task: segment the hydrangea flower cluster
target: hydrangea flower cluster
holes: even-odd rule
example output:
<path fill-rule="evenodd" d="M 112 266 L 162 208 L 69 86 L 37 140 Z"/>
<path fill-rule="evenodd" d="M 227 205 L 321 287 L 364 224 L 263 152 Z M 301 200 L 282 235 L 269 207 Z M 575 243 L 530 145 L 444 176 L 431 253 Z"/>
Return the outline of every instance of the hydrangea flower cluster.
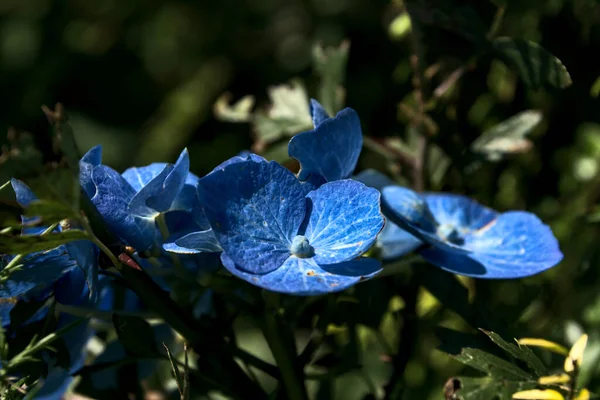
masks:
<path fill-rule="evenodd" d="M 385 263 L 415 251 L 431 263 L 453 273 L 481 278 L 519 278 L 539 273 L 557 264 L 563 256 L 550 229 L 533 214 L 520 211 L 499 213 L 463 196 L 440 193 L 418 193 L 400 186 L 376 171 L 368 170 L 353 176 L 361 152 L 363 140 L 359 117 L 353 109 L 346 108 L 331 118 L 317 101 L 312 100 L 310 106 L 314 129 L 295 135 L 289 142 L 288 153 L 301 164 L 297 175 L 279 164 L 252 153 L 245 153 L 227 160 L 201 179 L 190 172 L 189 153 L 185 149 L 174 164 L 158 163 L 128 169 L 121 174 L 102 163 L 101 146 L 93 147 L 80 161 L 80 184 L 109 227 L 124 244 L 135 249 L 137 261 L 146 269 L 156 264 L 165 270 L 179 263 L 194 271 L 220 268 L 206 261 L 218 260 L 229 273 L 254 285 L 271 291 L 295 295 L 317 295 L 339 291 L 373 277 L 382 270 L 381 261 L 364 255 L 375 244 Z M 38 300 L 54 296 L 59 303 L 111 308 L 112 303 L 98 287 L 98 249 L 89 242 L 79 241 L 17 259 L 19 265 L 0 286 L 0 311 L 3 327 L 10 327 L 10 311 L 18 300 Z M 74 369 L 81 365 L 84 344 L 91 332 L 87 324 L 82 324 L 70 346 Z M 52 369 L 43 390 L 49 393 L 62 393 L 69 381 L 69 371 Z M 36 197 L 23 183 L 12 180 L 19 204 L 26 208 Z M 7 274 L 16 257 L 3 255 L 0 273 Z M 47 308 L 43 308 L 24 324 L 32 324 L 44 318 Z M 45 228 L 25 228 L 23 233 L 40 234 Z M 63 325 L 72 317 L 64 316 Z M 202 304 L 207 304 L 205 291 Z M 160 282 L 168 290 L 168 282 Z"/>

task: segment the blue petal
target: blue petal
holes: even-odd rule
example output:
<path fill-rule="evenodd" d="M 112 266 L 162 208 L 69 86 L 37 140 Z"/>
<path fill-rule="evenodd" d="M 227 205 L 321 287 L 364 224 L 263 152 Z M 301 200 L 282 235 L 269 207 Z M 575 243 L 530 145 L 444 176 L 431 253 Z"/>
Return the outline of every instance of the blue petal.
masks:
<path fill-rule="evenodd" d="M 96 189 L 96 195 L 91 199 L 109 227 L 128 245 L 132 246 L 138 251 L 144 251 L 154 244 L 155 237 L 158 233 L 153 221 L 137 219 L 130 215 L 128 211 L 128 205 L 135 193 L 133 188 L 129 185 L 121 175 L 107 166 L 101 165 L 93 170 L 92 176 Z"/>
<path fill-rule="evenodd" d="M 16 296 L 24 294 L 36 288 L 48 287 L 58 280 L 64 273 L 76 267 L 76 263 L 68 257 L 65 247 L 61 247 L 42 253 L 33 253 L 23 259 L 21 268 L 11 273 L 9 279 L 0 284 L 0 298 L 12 298 Z"/>
<path fill-rule="evenodd" d="M 380 263 L 376 260 L 371 258 L 363 258 L 333 265 L 320 266 L 312 258 L 301 259 L 291 255 L 281 267 L 267 274 L 259 275 L 247 273 L 240 269 L 226 254 L 222 252 L 221 260 L 225 268 L 234 275 L 256 286 L 276 292 L 302 296 L 317 295 L 341 291 L 362 281 L 369 279 L 381 271 Z"/>
<path fill-rule="evenodd" d="M 79 270 L 83 276 L 86 292 L 92 303 L 96 302 L 98 295 L 98 263 L 99 249 L 94 244 L 89 241 L 84 240 L 68 242 L 65 246 L 71 259 L 75 261 Z"/>
<path fill-rule="evenodd" d="M 309 219 L 305 234 L 315 252 L 314 260 L 320 264 L 332 264 L 350 260 L 364 253 L 375 241 L 377 236 L 384 224 L 384 219 L 381 213 L 379 204 L 380 194 L 377 190 L 370 188 L 359 182 L 349 179 L 327 183 L 307 195 L 309 211 Z"/>
<path fill-rule="evenodd" d="M 153 163 L 142 167 L 132 167 L 125 170 L 122 174 L 123 178 L 130 184 L 135 191 L 137 193 L 162 172 L 164 171 L 169 164 L 167 163 Z"/>
<path fill-rule="evenodd" d="M 21 207 L 25 208 L 29 206 L 31 202 L 38 199 L 28 186 L 23 182 L 17 179 L 11 178 L 11 185 L 15 193 L 17 202 Z"/>
<path fill-rule="evenodd" d="M 333 181 L 350 177 L 356 166 L 362 147 L 363 142 L 360 121 L 355 111 L 347 107 L 338 113 L 334 118 L 325 119 L 313 130 L 296 134 L 289 142 L 288 151 L 289 155 L 299 161 L 301 168 L 299 175 L 299 180 L 305 180 L 312 174 L 322 175 L 327 181 Z"/>
<path fill-rule="evenodd" d="M 394 223 L 419 239 L 435 246 L 439 246 L 451 251 L 466 253 L 469 251 L 460 244 L 454 243 L 447 240 L 442 237 L 438 236 L 437 231 L 440 226 L 429 208 L 425 198 L 412 190 L 398 186 L 386 186 L 382 191 L 382 208 L 385 216 Z"/>
<path fill-rule="evenodd" d="M 102 147 L 101 145 L 97 145 L 89 150 L 81 159 L 80 161 L 83 162 L 90 164 L 93 166 L 97 166 L 101 165 L 102 159 Z"/>
<path fill-rule="evenodd" d="M 175 165 L 167 164 L 159 173 L 158 170 L 161 164 L 157 163 L 141 168 L 132 168 L 125 171 L 123 175 L 126 176 L 128 181 L 135 182 L 135 186 L 140 188 L 129 204 L 129 210 L 132 215 L 144 218 L 153 218 L 157 213 L 169 211 L 185 184 L 189 171 L 189 154 L 185 148 Z"/>
<path fill-rule="evenodd" d="M 322 123 L 322 122 L 330 117 L 326 111 L 320 103 L 314 99 L 310 99 L 310 111 L 312 118 L 314 127 L 316 127 Z"/>
<path fill-rule="evenodd" d="M 244 151 L 238 155 L 231 158 L 223 162 L 214 168 L 210 173 L 224 170 L 227 166 L 241 162 L 252 161 L 259 163 L 268 161 L 263 157 L 250 152 Z"/>
<path fill-rule="evenodd" d="M 163 248 L 167 251 L 175 253 L 188 254 L 195 254 L 203 252 L 217 252 L 222 250 L 211 228 L 207 230 L 194 232 L 193 232 L 178 238 L 170 238 L 163 244 Z"/>
<path fill-rule="evenodd" d="M 178 195 L 171 206 L 171 210 L 184 210 L 188 211 L 193 209 L 195 207 L 200 207 L 199 203 L 196 192 L 197 192 L 197 185 L 200 178 L 190 172 L 185 179 L 185 183 Z"/>
<path fill-rule="evenodd" d="M 501 214 L 495 222 L 466 237 L 465 247 L 474 252 L 471 257 L 485 266 L 490 277 L 516 278 L 536 274 L 554 266 L 562 260 L 563 256 L 558 243 L 550 228 L 546 225 L 535 215 L 527 212 L 519 211 L 514 211 Z"/>
<path fill-rule="evenodd" d="M 446 271 L 460 275 L 468 276 L 476 278 L 492 278 L 494 277 L 489 275 L 486 267 L 466 254 L 447 251 L 443 249 L 434 247 L 427 247 L 419 251 L 419 253 L 424 259 Z"/>
<path fill-rule="evenodd" d="M 487 225 L 497 218 L 498 214 L 496 211 L 481 205 L 475 201 L 465 196 L 450 194 L 428 193 L 423 195 L 430 210 L 437 222 L 441 225 L 450 225 L 460 229 L 465 234 L 472 230 L 477 230 Z"/>
<path fill-rule="evenodd" d="M 89 197 L 92 198 L 95 194 L 96 189 L 92 179 L 92 172 L 95 167 L 101 165 L 102 157 L 102 149 L 101 145 L 97 145 L 88 151 L 81 159 L 79 163 L 80 172 L 79 176 L 80 184 L 81 186 Z"/>
<path fill-rule="evenodd" d="M 390 261 L 401 257 L 413 251 L 423 243 L 417 238 L 388 220 L 377 239 L 377 246 L 381 251 L 381 256 L 384 261 Z"/>
<path fill-rule="evenodd" d="M 199 181 L 198 194 L 206 215 L 223 250 L 243 269 L 255 273 L 267 273 L 281 266 L 290 254 L 289 247 L 293 238 L 298 234 L 298 230 L 306 214 L 306 205 L 302 185 L 290 171 L 275 162 L 265 162 L 245 161 L 231 164 L 222 169 L 215 170 Z"/>
<path fill-rule="evenodd" d="M 398 184 L 387 176 L 374 169 L 367 169 L 352 177 L 352 179 L 361 182 L 367 186 L 374 188 L 380 191 L 387 186 L 395 186 Z"/>

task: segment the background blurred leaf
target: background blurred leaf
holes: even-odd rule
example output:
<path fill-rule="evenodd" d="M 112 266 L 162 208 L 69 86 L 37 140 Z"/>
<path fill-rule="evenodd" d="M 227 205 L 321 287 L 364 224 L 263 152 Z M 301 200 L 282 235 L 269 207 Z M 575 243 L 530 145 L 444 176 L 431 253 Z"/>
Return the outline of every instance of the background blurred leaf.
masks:
<path fill-rule="evenodd" d="M 350 46 L 350 42 L 346 40 L 341 42 L 339 46 L 326 48 L 319 44 L 313 47 L 313 64 L 314 70 L 320 79 L 317 98 L 331 117 L 342 109 L 345 101 L 345 88 L 342 86 L 345 80 L 345 72 Z"/>
<path fill-rule="evenodd" d="M 494 40 L 492 44 L 495 55 L 503 61 L 518 74 L 525 84 L 534 89 L 538 89 L 547 86 L 552 86 L 558 88 L 565 88 L 571 85 L 571 78 L 566 68 L 558 58 L 536 43 L 522 39 L 518 39 L 506 37 L 501 37 Z"/>
<path fill-rule="evenodd" d="M 498 161 L 507 155 L 523 152 L 529 150 L 533 144 L 524 137 L 532 131 L 542 120 L 542 115 L 540 111 L 534 110 L 528 110 L 520 113 L 483 132 L 471 145 L 471 150 L 475 153 L 483 155 L 490 161 Z"/>
<path fill-rule="evenodd" d="M 254 121 L 255 147 L 260 154 L 265 146 L 284 137 L 290 137 L 299 132 L 311 129 L 313 128 L 309 107 L 309 99 L 303 84 L 298 80 L 294 80 L 287 84 L 273 86 L 268 89 L 268 92 L 271 103 L 266 111 L 259 111 L 255 114 Z"/>

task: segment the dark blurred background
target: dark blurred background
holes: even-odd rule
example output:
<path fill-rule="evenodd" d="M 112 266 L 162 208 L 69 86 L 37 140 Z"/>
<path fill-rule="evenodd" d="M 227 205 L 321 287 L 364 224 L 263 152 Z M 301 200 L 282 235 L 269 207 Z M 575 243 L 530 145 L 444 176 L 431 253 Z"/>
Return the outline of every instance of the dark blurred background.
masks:
<path fill-rule="evenodd" d="M 406 134 L 406 125 L 397 118 L 399 104 L 412 89 L 409 64 L 410 46 L 406 38 L 394 38 L 388 27 L 403 5 L 397 1 L 365 0 L 238 0 L 202 1 L 180 0 L 0 0 L 0 131 L 29 132 L 42 149 L 51 146 L 48 123 L 39 107 L 64 102 L 82 152 L 97 144 L 104 145 L 104 162 L 118 170 L 155 161 L 174 161 L 185 145 L 191 152 L 192 171 L 200 176 L 225 159 L 252 146 L 251 125 L 220 122 L 213 116 L 213 103 L 223 92 L 230 92 L 235 99 L 251 93 L 260 105 L 267 103 L 267 87 L 301 77 L 313 95 L 314 79 L 311 60 L 314 43 L 333 46 L 348 38 L 350 46 L 345 82 L 346 104 L 358 110 L 365 134 L 378 137 Z M 460 150 L 489 127 L 525 109 L 541 109 L 545 120 L 532 136 L 535 147 L 528 152 L 498 163 L 485 165 L 465 178 L 451 169 L 437 189 L 466 193 L 497 209 L 529 209 L 551 224 L 566 256 L 562 264 L 541 276 L 518 282 L 474 282 L 479 301 L 507 309 L 528 325 L 530 337 L 537 335 L 569 344 L 583 331 L 590 332 L 588 380 L 600 374 L 597 367 L 600 356 L 600 273 L 596 206 L 600 192 L 600 3 L 594 0 L 526 0 L 507 2 L 505 16 L 496 35 L 534 40 L 560 59 L 569 71 L 574 84 L 565 89 L 528 89 L 504 64 L 489 57 L 480 58 L 462 78 L 451 102 L 431 113 L 440 126 L 440 146 L 460 165 Z M 426 344 L 406 371 L 420 396 L 438 398 L 444 378 L 456 372 L 440 353 L 430 354 L 431 342 L 423 338 Z M 423 32 L 428 65 L 441 61 L 448 72 L 476 53 L 472 43 L 454 32 L 429 27 Z M 452 4 L 470 5 L 484 24 L 491 25 L 500 2 L 452 0 Z"/>

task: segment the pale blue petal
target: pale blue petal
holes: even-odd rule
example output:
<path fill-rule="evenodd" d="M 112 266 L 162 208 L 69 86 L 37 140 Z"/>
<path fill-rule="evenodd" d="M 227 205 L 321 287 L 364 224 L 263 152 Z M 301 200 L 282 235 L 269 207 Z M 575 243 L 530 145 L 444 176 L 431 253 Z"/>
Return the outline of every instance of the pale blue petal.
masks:
<path fill-rule="evenodd" d="M 454 243 L 447 240 L 437 234 L 438 228 L 441 226 L 436 220 L 423 196 L 409 189 L 398 186 L 388 186 L 383 188 L 382 193 L 382 207 L 384 215 L 391 221 L 421 240 L 436 246 L 440 246 L 448 250 L 463 253 L 469 252 L 459 243 Z"/>
<path fill-rule="evenodd" d="M 306 205 L 302 185 L 290 171 L 275 162 L 267 162 L 244 161 L 230 164 L 223 168 L 215 170 L 200 180 L 198 188 L 199 198 L 208 219 L 223 250 L 243 269 L 255 273 L 267 273 L 281 266 L 290 254 L 289 247 L 299 228 L 306 214 Z"/>
<path fill-rule="evenodd" d="M 146 166 L 140 167 L 133 167 L 129 168 L 122 173 L 123 178 L 132 186 L 136 193 L 138 192 L 155 178 L 162 173 L 169 164 L 160 162 L 162 163 L 153 163 Z"/>
<path fill-rule="evenodd" d="M 299 180 L 305 180 L 312 174 L 322 175 L 328 182 L 350 177 L 356 166 L 362 147 L 363 142 L 360 121 L 355 111 L 347 107 L 338 113 L 334 118 L 325 119 L 313 130 L 296 134 L 290 141 L 288 147 L 289 155 L 299 161 L 301 168 L 299 175 Z"/>
<path fill-rule="evenodd" d="M 381 252 L 381 256 L 384 261 L 389 261 L 397 259 L 407 254 L 412 252 L 417 248 L 423 244 L 420 240 L 395 224 L 390 221 L 387 221 L 381 233 L 378 235 L 376 244 Z"/>
<path fill-rule="evenodd" d="M 425 193 L 423 197 L 436 220 L 441 225 L 451 225 L 459 229 L 463 235 L 471 231 L 480 229 L 495 220 L 499 216 L 497 212 L 480 204 L 473 200 L 465 196 L 452 194 L 436 193 Z"/>
<path fill-rule="evenodd" d="M 369 279 L 381 271 L 380 263 L 376 260 L 371 258 L 364 258 L 327 266 L 320 266 L 312 259 L 301 259 L 291 255 L 280 268 L 266 274 L 260 275 L 252 274 L 242 271 L 225 253 L 221 253 L 221 260 L 225 268 L 234 275 L 256 286 L 276 292 L 301 296 L 312 296 L 341 291 L 362 281 Z"/>
<path fill-rule="evenodd" d="M 167 251 L 175 253 L 188 254 L 196 254 L 202 252 L 217 252 L 222 250 L 211 228 L 207 230 L 194 232 L 193 232 L 177 238 L 170 238 L 163 244 L 163 248 Z"/>
<path fill-rule="evenodd" d="M 214 168 L 210 173 L 224 170 L 227 166 L 241 162 L 252 161 L 259 163 L 264 162 L 269 162 L 263 157 L 250 152 L 244 151 L 238 155 L 231 158 L 223 162 Z"/>
<path fill-rule="evenodd" d="M 309 214 L 309 220 L 306 228 L 305 235 L 315 252 L 314 261 L 320 264 L 332 264 L 350 260 L 364 253 L 375 241 L 384 224 L 384 219 L 380 209 L 380 193 L 376 190 L 354 180 L 346 179 L 327 183 L 307 195 Z"/>
<path fill-rule="evenodd" d="M 359 181 L 366 185 L 366 186 L 374 188 L 380 191 L 387 186 L 395 186 L 398 184 L 387 176 L 374 169 L 367 169 L 352 177 L 352 179 Z"/>
<path fill-rule="evenodd" d="M 310 112 L 312 117 L 313 125 L 316 127 L 322 123 L 322 122 L 330 117 L 326 111 L 320 103 L 314 99 L 310 99 Z"/>

